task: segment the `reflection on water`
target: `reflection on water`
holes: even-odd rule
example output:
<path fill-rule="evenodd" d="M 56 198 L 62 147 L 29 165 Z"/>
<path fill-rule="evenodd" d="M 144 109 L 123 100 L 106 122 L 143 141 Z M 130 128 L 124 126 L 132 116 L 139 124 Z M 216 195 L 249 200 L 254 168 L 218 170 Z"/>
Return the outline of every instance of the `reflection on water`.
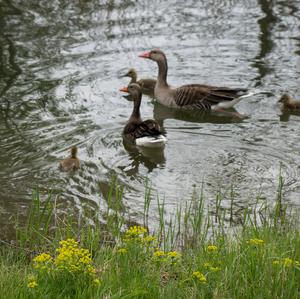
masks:
<path fill-rule="evenodd" d="M 163 168 L 165 164 L 166 159 L 164 153 L 164 148 L 157 148 L 153 149 L 153 148 L 138 147 L 128 144 L 124 142 L 123 144 L 132 162 L 128 165 L 122 166 L 124 167 L 119 166 L 119 168 L 129 176 L 134 176 L 138 174 L 140 164 L 147 168 L 150 174 L 155 168 L 159 167 Z"/>
<path fill-rule="evenodd" d="M 105 210 L 105 191 L 112 176 L 116 175 L 125 189 L 125 203 L 135 216 L 143 204 L 145 177 L 151 180 L 154 196 L 158 194 L 165 199 L 167 209 L 172 213 L 174 206 L 189 199 L 193 191 L 192 186 L 203 186 L 209 200 L 213 200 L 218 190 L 225 190 L 224 208 L 228 207 L 230 200 L 226 192 L 233 183 L 236 194 L 234 213 L 238 216 L 244 207 L 254 202 L 258 191 L 272 203 L 280 169 L 286 181 L 285 195 L 291 204 L 298 205 L 300 186 L 298 181 L 300 160 L 298 143 L 300 120 L 299 115 L 281 113 L 277 101 L 283 92 L 288 91 L 294 95 L 299 94 L 299 30 L 300 8 L 297 0 L 276 2 L 263 0 L 198 1 L 192 0 L 171 2 L 167 1 L 82 1 L 14 1 L 2 0 L 0 7 L 0 176 L 1 180 L 0 213 L 0 225 L 8 230 L 16 213 L 25 214 L 33 189 L 51 190 L 62 200 L 61 210 L 70 206 L 81 212 L 87 206 Z M 136 56 L 141 52 L 159 46 L 168 55 L 169 73 L 168 81 L 174 86 L 189 83 L 198 83 L 236 87 L 258 87 L 262 93 L 239 102 L 232 114 L 219 115 L 174 111 L 158 104 L 149 96 L 144 95 L 141 108 L 143 118 L 153 118 L 160 122 L 169 140 L 163 152 L 124 147 L 121 132 L 132 110 L 132 105 L 121 97 L 118 90 L 128 83 L 128 78 L 119 77 L 130 68 L 136 68 L 140 77 L 156 78 L 157 66 Z M 73 175 L 59 173 L 58 162 L 74 144 L 78 147 L 82 168 Z M 237 111 L 250 117 L 242 119 L 235 116 Z"/>
<path fill-rule="evenodd" d="M 298 116 L 299 118 L 300 116 L 300 111 L 294 110 L 296 111 L 288 110 L 283 110 L 282 112 L 281 110 L 280 117 L 280 121 L 285 122 L 289 121 L 291 117 L 292 116 L 296 116 L 296 120 Z"/>

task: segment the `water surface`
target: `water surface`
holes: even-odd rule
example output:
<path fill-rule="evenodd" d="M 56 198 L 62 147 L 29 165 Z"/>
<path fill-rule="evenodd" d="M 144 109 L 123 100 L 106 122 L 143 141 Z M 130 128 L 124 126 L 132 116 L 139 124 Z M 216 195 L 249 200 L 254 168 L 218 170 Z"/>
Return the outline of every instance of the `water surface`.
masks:
<path fill-rule="evenodd" d="M 12 217 L 18 213 L 25 213 L 30 201 L 32 190 L 38 187 L 43 194 L 51 190 L 63 204 L 62 209 L 69 207 L 80 210 L 87 205 L 94 209 L 105 210 L 105 195 L 110 178 L 116 174 L 125 191 L 125 203 L 132 215 L 137 215 L 143 205 L 145 178 L 151 179 L 153 194 L 165 199 L 167 208 L 171 213 L 176 205 L 188 201 L 195 188 L 198 192 L 202 184 L 209 201 L 213 201 L 218 190 L 225 194 L 224 206 L 230 206 L 228 191 L 233 184 L 235 191 L 234 209 L 238 218 L 244 208 L 254 203 L 258 194 L 270 203 L 274 201 L 280 170 L 285 179 L 285 195 L 289 205 L 299 205 L 300 115 L 282 114 L 277 103 L 281 94 L 287 91 L 294 96 L 300 96 L 299 84 L 300 48 L 300 12 L 299 1 L 269 1 L 265 0 L 229 1 L 132 1 L 95 1 L 91 0 L 67 1 L 16 1 L 2 0 L 0 7 L 1 36 L 0 55 L 1 70 L 0 75 L 0 208 L 2 232 L 12 228 Z M 118 90 L 129 81 L 121 76 L 134 66 L 140 77 L 157 77 L 156 63 L 138 58 L 138 54 L 154 47 L 160 47 L 167 54 L 169 67 L 168 82 L 174 86 L 189 83 L 197 83 L 254 88 L 261 93 L 240 102 L 236 107 L 238 112 L 248 114 L 249 118 L 241 120 L 228 116 L 190 115 L 168 109 L 156 103 L 151 97 L 145 96 L 141 108 L 143 117 L 157 119 L 165 129 L 169 141 L 163 153 L 147 152 L 124 148 L 121 133 L 131 111 L 132 103 L 123 98 Z M 76 174 L 59 173 L 58 161 L 69 155 L 68 150 L 73 144 L 78 146 L 82 167 Z"/>

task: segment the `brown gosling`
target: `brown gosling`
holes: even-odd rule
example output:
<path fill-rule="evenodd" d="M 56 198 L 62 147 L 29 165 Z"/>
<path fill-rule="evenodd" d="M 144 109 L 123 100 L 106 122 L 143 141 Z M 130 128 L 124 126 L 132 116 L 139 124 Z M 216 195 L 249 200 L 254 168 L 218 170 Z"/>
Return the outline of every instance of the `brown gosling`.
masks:
<path fill-rule="evenodd" d="M 123 76 L 126 77 L 130 77 L 131 79 L 128 85 L 128 86 L 133 83 L 137 83 L 141 88 L 143 93 L 152 92 L 153 94 L 155 88 L 156 80 L 152 79 L 148 79 L 148 78 L 137 80 L 137 73 L 135 69 L 133 68 L 132 68 Z"/>
<path fill-rule="evenodd" d="M 60 168 L 61 170 L 66 172 L 78 169 L 80 166 L 80 162 L 78 158 L 77 157 L 77 147 L 75 146 L 74 145 L 71 149 L 71 156 L 68 158 L 64 159 L 60 161 Z"/>
<path fill-rule="evenodd" d="M 279 102 L 282 103 L 282 108 L 285 109 L 296 110 L 300 110 L 300 101 L 296 101 L 291 98 L 288 94 L 283 94 L 280 99 Z"/>

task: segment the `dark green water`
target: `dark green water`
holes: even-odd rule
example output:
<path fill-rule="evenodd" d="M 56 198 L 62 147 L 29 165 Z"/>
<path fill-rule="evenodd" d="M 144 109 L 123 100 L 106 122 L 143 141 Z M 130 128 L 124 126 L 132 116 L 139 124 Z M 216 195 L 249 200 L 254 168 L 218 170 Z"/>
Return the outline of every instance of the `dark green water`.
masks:
<path fill-rule="evenodd" d="M 299 205 L 300 186 L 299 182 L 300 148 L 300 115 L 281 114 L 277 101 L 281 94 L 287 91 L 292 95 L 300 98 L 299 80 L 300 68 L 300 1 L 269 1 L 265 0 L 229 1 L 96 1 L 92 0 L 20 1 L 0 0 L 0 213 L 1 232 L 5 232 L 12 227 L 12 215 L 25 213 L 30 201 L 32 190 L 37 187 L 44 192 L 51 189 L 62 204 L 61 209 L 70 207 L 82 212 L 86 206 L 102 211 L 106 208 L 105 195 L 111 175 L 116 175 L 126 188 L 125 203 L 134 216 L 142 209 L 145 177 L 152 181 L 153 193 L 165 198 L 167 208 L 171 213 L 177 204 L 189 200 L 195 185 L 198 191 L 202 182 L 209 201 L 214 199 L 217 189 L 226 192 L 233 183 L 235 190 L 234 210 L 237 216 L 242 215 L 243 208 L 253 204 L 258 193 L 270 203 L 274 200 L 280 168 L 286 182 L 285 193 L 289 205 Z M 142 105 L 142 116 L 159 120 L 167 133 L 169 141 L 163 153 L 146 153 L 125 150 L 122 142 L 121 131 L 132 109 L 131 104 L 123 98 L 118 90 L 129 81 L 121 75 L 134 66 L 142 77 L 155 77 L 157 72 L 155 63 L 138 58 L 138 53 L 159 46 L 168 56 L 169 72 L 168 81 L 173 85 L 196 83 L 255 88 L 262 93 L 243 100 L 235 107 L 239 112 L 249 114 L 250 118 L 240 121 L 231 117 L 183 115 L 160 106 L 145 95 Z M 58 161 L 69 155 L 68 150 L 73 144 L 78 146 L 82 167 L 77 173 L 71 175 L 58 172 Z M 229 196 L 222 204 L 225 208 L 230 206 Z"/>

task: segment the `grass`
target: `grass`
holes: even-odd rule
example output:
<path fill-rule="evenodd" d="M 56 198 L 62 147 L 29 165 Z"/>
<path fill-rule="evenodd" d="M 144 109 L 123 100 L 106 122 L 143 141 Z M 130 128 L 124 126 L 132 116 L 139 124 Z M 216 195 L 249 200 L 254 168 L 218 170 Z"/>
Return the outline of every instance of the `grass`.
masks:
<path fill-rule="evenodd" d="M 124 191 L 116 179 L 112 179 L 107 205 L 107 210 L 104 216 L 105 224 L 99 221 L 100 217 L 96 212 L 85 221 L 67 214 L 62 215 L 58 213 L 57 204 L 52 194 L 42 199 L 36 190 L 33 194 L 33 199 L 26 225 L 17 229 L 16 243 L 1 246 L 0 267 L 0 298 L 190 298 L 300 298 L 300 243 L 299 222 L 296 214 L 286 208 L 283 195 L 284 181 L 280 176 L 276 196 L 276 204 L 273 210 L 258 200 L 253 209 L 246 209 L 241 218 L 239 226 L 234 226 L 233 206 L 234 198 L 234 187 L 230 188 L 231 207 L 228 212 L 222 209 L 222 194 L 217 192 L 213 210 L 207 211 L 204 193 L 197 197 L 193 197 L 189 204 L 179 206 L 171 219 L 165 220 L 164 202 L 157 199 L 156 203 L 151 200 L 151 184 L 147 180 L 141 226 L 130 224 L 122 200 Z M 151 204 L 156 204 L 158 223 L 156 230 L 149 231 L 149 212 Z"/>

